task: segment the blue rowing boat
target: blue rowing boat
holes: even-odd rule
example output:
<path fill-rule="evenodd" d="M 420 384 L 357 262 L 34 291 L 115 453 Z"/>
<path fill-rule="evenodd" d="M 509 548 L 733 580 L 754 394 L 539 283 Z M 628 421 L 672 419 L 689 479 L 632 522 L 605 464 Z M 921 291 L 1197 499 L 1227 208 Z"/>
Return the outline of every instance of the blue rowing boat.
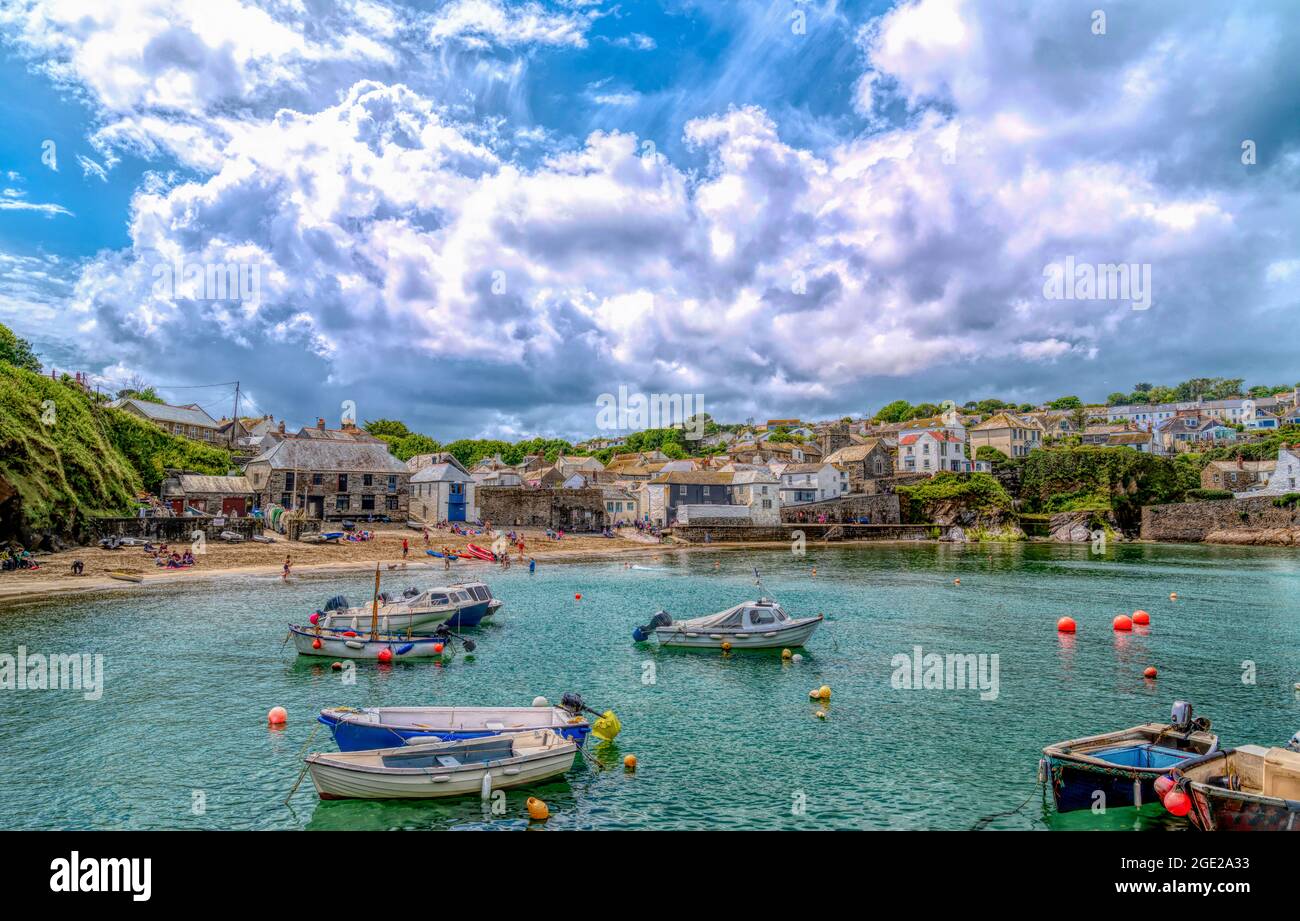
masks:
<path fill-rule="evenodd" d="M 1156 779 L 1188 761 L 1218 751 L 1218 736 L 1209 732 L 1211 722 L 1204 718 L 1193 719 L 1190 703 L 1175 701 L 1170 724 L 1145 724 L 1123 730 L 1059 742 L 1044 748 L 1039 771 L 1050 784 L 1058 812 L 1067 812 L 1100 806 L 1106 808 L 1133 807 L 1159 801 L 1154 786 Z"/>
<path fill-rule="evenodd" d="M 337 707 L 322 709 L 317 719 L 329 728 L 340 751 L 348 752 L 394 747 L 415 739 L 451 741 L 477 738 L 509 733 L 548 729 L 582 746 L 593 727 L 585 718 L 562 707 L 396 707 L 364 708 Z"/>

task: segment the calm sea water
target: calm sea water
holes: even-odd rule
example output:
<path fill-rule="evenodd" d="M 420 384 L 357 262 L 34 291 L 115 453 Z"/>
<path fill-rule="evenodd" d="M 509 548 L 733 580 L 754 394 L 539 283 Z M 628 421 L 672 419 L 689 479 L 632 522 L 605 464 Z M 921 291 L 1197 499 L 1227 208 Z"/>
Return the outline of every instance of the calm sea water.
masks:
<path fill-rule="evenodd" d="M 1225 744 L 1281 744 L 1300 727 L 1300 566 L 1294 551 L 1193 546 L 1118 545 L 1100 558 L 1081 546 L 893 546 L 807 551 L 659 553 L 634 562 L 540 563 L 536 574 L 481 568 L 505 603 L 496 623 L 473 632 L 479 651 L 446 664 L 361 665 L 350 687 L 321 660 L 302 659 L 281 644 L 286 629 L 336 592 L 367 601 L 371 576 L 304 576 L 288 586 L 271 577 L 63 599 L 0 611 L 0 652 L 101 653 L 106 673 L 103 699 L 87 702 L 78 691 L 0 691 L 0 817 L 16 828 L 433 829 L 528 827 L 522 801 L 531 794 L 548 801 L 552 828 L 968 828 L 994 813 L 991 828 L 1177 828 L 1159 806 L 1057 817 L 1045 804 L 1035 777 L 1039 751 L 1048 742 L 1165 718 L 1175 697 L 1187 699 L 1213 721 Z M 624 733 L 560 781 L 508 794 L 507 816 L 492 816 L 476 797 L 431 803 L 319 802 L 308 778 L 285 807 L 319 708 L 332 705 L 519 705 L 572 690 L 620 715 Z M 828 618 L 796 664 L 765 653 L 680 652 L 632 642 L 631 629 L 661 607 L 680 617 L 709 613 L 756 595 L 755 565 L 767 590 L 796 615 L 824 612 Z M 924 652 L 999 655 L 999 688 L 993 701 L 972 690 L 902 690 L 891 687 L 892 656 Z M 1150 629 L 1116 636 L 1110 620 L 1139 607 L 1152 613 Z M 387 590 L 439 582 L 441 569 L 384 575 Z M 283 732 L 267 729 L 264 715 L 274 704 L 288 708 L 291 722 Z M 825 722 L 807 692 L 824 683 L 834 690 Z M 1067 613 L 1080 623 L 1074 638 L 1058 637 L 1054 622 Z M 627 752 L 640 759 L 634 775 L 621 770 Z M 311 749 L 333 747 L 322 726 Z M 1242 682 L 1246 661 L 1254 662 L 1255 684 Z M 1141 678 L 1148 664 L 1161 671 L 1155 683 Z"/>

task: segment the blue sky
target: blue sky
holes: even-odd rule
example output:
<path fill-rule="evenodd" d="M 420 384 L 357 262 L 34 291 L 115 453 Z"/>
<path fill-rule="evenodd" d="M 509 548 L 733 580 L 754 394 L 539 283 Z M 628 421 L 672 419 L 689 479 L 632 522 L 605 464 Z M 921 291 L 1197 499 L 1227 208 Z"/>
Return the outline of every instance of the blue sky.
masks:
<path fill-rule="evenodd" d="M 1262 383 L 1294 383 L 1300 160 L 1300 24 L 1285 0 L 1196 6 L 1170 2 L 1108 4 L 1100 31 L 1091 0 L 619 3 L 585 0 L 395 4 L 368 0 L 142 0 L 122 7 L 74 0 L 15 0 L 0 11 L 0 318 L 33 341 L 47 363 L 97 374 L 108 387 L 137 378 L 175 387 L 174 399 L 225 393 L 179 388 L 240 379 L 251 406 L 300 424 L 355 400 L 362 418 L 399 417 L 438 437 L 594 434 L 596 397 L 624 385 L 643 392 L 698 393 L 719 418 L 856 415 L 893 400 L 1042 399 L 1070 392 L 1094 399 L 1137 382 L 1222 374 Z M 1059 301 L 1044 296 L 1043 270 L 1063 260 L 1150 266 L 1153 298 L 1149 311 L 1121 299 Z M 259 278 L 256 298 L 215 297 L 210 290 L 158 289 L 160 266 L 243 266 Z M 55 142 L 57 172 L 41 160 L 46 140 Z"/>

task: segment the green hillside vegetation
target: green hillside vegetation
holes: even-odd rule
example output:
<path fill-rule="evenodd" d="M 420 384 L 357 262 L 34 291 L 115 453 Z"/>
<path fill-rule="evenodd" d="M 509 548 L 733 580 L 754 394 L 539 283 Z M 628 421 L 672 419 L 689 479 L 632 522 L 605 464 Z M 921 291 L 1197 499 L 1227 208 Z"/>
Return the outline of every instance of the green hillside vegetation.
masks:
<path fill-rule="evenodd" d="M 1202 461 L 1195 456 L 1185 455 L 1171 458 L 1149 455 L 1123 447 L 1076 446 L 1031 452 L 1027 457 L 1010 461 L 1019 470 L 1021 510 L 1031 513 L 1047 513 L 1084 510 L 1113 511 L 1123 521 L 1132 521 L 1139 515 L 1141 505 L 1182 501 L 1187 490 L 1198 488 Z"/>
<path fill-rule="evenodd" d="M 957 502 L 978 513 L 997 512 L 1011 512 L 1014 508 L 1014 502 L 1011 496 L 993 476 L 985 473 L 958 474 L 951 472 L 939 472 L 930 479 L 914 485 L 897 487 L 897 493 L 907 501 L 909 508 L 924 509 L 936 502 Z"/>
<path fill-rule="evenodd" d="M 0 403 L 0 538 L 18 537 L 23 543 L 35 543 L 34 536 L 44 532 L 84 539 L 88 517 L 131 514 L 134 497 L 142 490 L 157 491 L 166 466 L 202 473 L 225 474 L 232 463 L 227 451 L 169 435 L 150 423 L 120 411 L 97 405 L 92 397 L 75 387 L 0 361 L 0 389 L 6 396 Z"/>

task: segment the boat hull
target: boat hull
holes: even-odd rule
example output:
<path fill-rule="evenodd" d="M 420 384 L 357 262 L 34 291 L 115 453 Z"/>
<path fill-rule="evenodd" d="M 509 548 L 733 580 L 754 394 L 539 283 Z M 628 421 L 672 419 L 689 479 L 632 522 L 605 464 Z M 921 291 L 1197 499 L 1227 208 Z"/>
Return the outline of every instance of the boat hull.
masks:
<path fill-rule="evenodd" d="M 802 646 L 806 643 L 823 621 L 818 617 L 794 622 L 778 629 L 765 631 L 686 629 L 676 626 L 655 628 L 654 633 L 661 646 L 683 648 L 702 648 L 719 649 L 724 642 L 730 643 L 732 649 L 769 649 Z"/>
<path fill-rule="evenodd" d="M 536 718 L 510 721 L 505 717 L 499 720 L 503 725 L 499 728 L 488 728 L 494 715 L 513 712 L 511 708 L 379 708 L 358 714 L 331 709 L 322 710 L 317 720 L 329 728 L 339 750 L 345 752 L 375 750 L 407 743 L 411 740 L 453 741 L 487 737 L 507 733 L 547 729 L 581 746 L 591 732 L 591 725 L 585 720 L 570 723 L 568 714 L 552 709 L 539 709 Z M 411 723 L 425 723 L 430 728 L 414 728 Z"/>
<path fill-rule="evenodd" d="M 1300 802 L 1208 787 L 1202 783 L 1188 784 L 1193 804 L 1189 817 L 1194 827 L 1204 831 L 1300 831 Z"/>
<path fill-rule="evenodd" d="M 1054 758 L 1045 758 L 1045 762 L 1057 811 L 1061 813 L 1091 808 L 1100 801 L 1107 808 L 1135 807 L 1159 801 L 1153 783 L 1168 770 L 1137 769 L 1109 771 Z"/>
<path fill-rule="evenodd" d="M 409 631 L 414 634 L 427 635 L 433 634 L 442 623 L 448 622 L 455 612 L 445 609 L 385 613 L 381 608 L 378 618 L 381 632 L 396 634 L 403 634 Z M 371 614 L 367 611 L 359 614 L 355 612 L 348 612 L 344 615 L 328 614 L 321 624 L 321 628 L 333 630 L 352 630 L 360 632 L 369 628 Z"/>
<path fill-rule="evenodd" d="M 442 643 L 436 638 L 382 636 L 377 640 L 372 640 L 366 635 L 347 637 L 322 631 L 319 635 L 313 630 L 290 626 L 290 635 L 299 654 L 337 659 L 362 659 L 377 660 L 382 649 L 390 649 L 394 661 L 433 657 L 442 654 L 434 649 Z M 317 639 L 321 646 L 317 649 L 314 644 Z"/>

